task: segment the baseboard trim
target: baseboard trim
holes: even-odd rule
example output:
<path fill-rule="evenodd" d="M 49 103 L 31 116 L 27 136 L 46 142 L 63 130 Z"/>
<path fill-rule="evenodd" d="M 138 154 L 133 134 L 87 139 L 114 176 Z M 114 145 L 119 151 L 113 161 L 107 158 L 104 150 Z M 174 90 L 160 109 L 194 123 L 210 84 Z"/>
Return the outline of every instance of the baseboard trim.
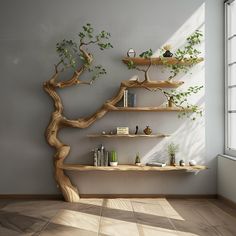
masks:
<path fill-rule="evenodd" d="M 185 194 L 187 195 L 179 194 L 80 194 L 81 198 L 120 198 L 158 198 L 177 199 L 188 199 L 193 198 L 197 199 L 210 198 L 217 198 L 217 195 L 215 194 L 197 195 L 199 194 Z"/>
<path fill-rule="evenodd" d="M 217 195 L 217 198 L 222 201 L 229 206 L 236 209 L 236 202 L 233 201 L 221 195 Z"/>
<path fill-rule="evenodd" d="M 62 195 L 60 194 L 0 194 L 0 199 L 18 200 L 62 200 L 64 199 Z"/>
<path fill-rule="evenodd" d="M 119 198 L 158 198 L 177 199 L 214 199 L 218 197 L 216 194 L 200 194 L 202 195 L 194 194 L 143 194 L 80 194 L 81 199 L 82 198 L 106 198 L 104 199 L 112 198 L 110 199 Z M 0 194 L 0 199 L 19 200 L 62 200 L 64 199 L 62 195 L 58 194 Z"/>

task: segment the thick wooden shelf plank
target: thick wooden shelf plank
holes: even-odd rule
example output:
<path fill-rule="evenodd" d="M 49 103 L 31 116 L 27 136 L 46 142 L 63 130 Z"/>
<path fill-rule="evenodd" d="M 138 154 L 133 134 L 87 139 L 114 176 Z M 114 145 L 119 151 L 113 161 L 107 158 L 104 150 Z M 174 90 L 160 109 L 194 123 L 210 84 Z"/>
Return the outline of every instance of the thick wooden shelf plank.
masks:
<path fill-rule="evenodd" d="M 112 134 L 114 135 L 106 134 L 88 134 L 87 137 L 92 138 L 163 138 L 171 136 L 167 134 L 153 134 L 149 135 L 141 134 L 127 134 L 129 135 L 121 134 Z"/>
<path fill-rule="evenodd" d="M 181 61 L 176 58 L 172 57 L 168 57 L 161 59 L 160 57 L 150 58 L 144 59 L 146 58 L 136 57 L 126 57 L 121 60 L 126 64 L 131 61 L 136 65 L 149 65 L 151 61 L 152 66 L 153 65 L 178 65 L 176 64 L 183 65 L 191 65 L 199 63 L 203 61 L 204 59 L 200 57 L 196 61 L 192 62 L 193 61 L 189 59 L 181 60 Z"/>
<path fill-rule="evenodd" d="M 191 112 L 191 109 L 184 109 L 177 107 L 120 107 L 110 106 L 107 108 L 111 111 L 118 111 L 125 112 L 123 111 L 130 112 L 137 112 L 141 111 L 148 112 L 178 112 L 182 111 L 187 112 Z"/>
<path fill-rule="evenodd" d="M 160 80 L 158 81 L 141 82 L 137 81 L 122 81 L 121 85 L 128 88 L 177 88 L 183 84 L 185 83 L 182 81 L 172 81 Z"/>
<path fill-rule="evenodd" d="M 60 168 L 65 170 L 82 171 L 158 171 L 162 172 L 175 171 L 183 172 L 194 171 L 198 171 L 208 169 L 206 168 L 208 167 L 199 165 L 195 166 L 183 166 L 185 167 L 177 166 L 168 166 L 162 167 L 146 166 L 126 165 L 119 165 L 116 167 L 106 166 L 108 167 L 101 166 L 95 167 L 97 166 L 80 165 L 76 164 L 63 164 Z"/>

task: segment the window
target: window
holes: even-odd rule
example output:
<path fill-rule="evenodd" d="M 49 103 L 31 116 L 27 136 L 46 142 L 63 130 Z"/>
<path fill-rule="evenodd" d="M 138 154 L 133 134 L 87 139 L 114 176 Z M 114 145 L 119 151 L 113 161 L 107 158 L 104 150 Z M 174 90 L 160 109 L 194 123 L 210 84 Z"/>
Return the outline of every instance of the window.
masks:
<path fill-rule="evenodd" d="M 236 0 L 229 0 L 225 2 L 225 154 L 236 156 Z"/>

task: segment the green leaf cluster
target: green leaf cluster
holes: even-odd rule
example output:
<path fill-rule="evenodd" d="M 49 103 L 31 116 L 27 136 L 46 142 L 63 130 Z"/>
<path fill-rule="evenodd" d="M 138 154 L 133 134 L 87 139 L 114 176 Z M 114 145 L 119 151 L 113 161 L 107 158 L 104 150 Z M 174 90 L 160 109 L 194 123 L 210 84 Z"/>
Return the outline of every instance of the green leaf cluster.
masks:
<path fill-rule="evenodd" d="M 181 64 L 181 63 L 170 65 L 167 63 L 167 59 L 166 58 L 161 56 L 161 57 L 163 64 L 170 68 L 170 71 L 171 75 L 168 79 L 172 79 L 181 72 L 187 73 L 192 66 L 197 62 L 199 54 L 201 53 L 200 51 L 196 49 L 196 45 L 200 44 L 202 40 L 203 35 L 200 30 L 196 30 L 195 32 L 186 39 L 187 43 L 185 47 L 181 49 L 180 48 L 174 53 L 174 57 L 179 61 L 181 62 L 186 60 L 189 62 L 188 65 Z M 161 52 L 163 52 L 163 49 L 161 49 Z"/>
<path fill-rule="evenodd" d="M 64 66 L 71 66 L 74 70 L 77 66 L 77 60 L 78 48 L 77 43 L 71 40 L 67 40 L 63 39 L 62 41 L 56 44 L 56 50 L 59 55 L 60 59 Z"/>
<path fill-rule="evenodd" d="M 149 49 L 149 50 L 142 52 L 139 56 L 139 57 L 147 59 L 151 57 L 153 54 L 153 53 L 152 49 Z"/>
<path fill-rule="evenodd" d="M 91 65 L 91 61 L 88 61 L 88 57 L 85 54 L 81 47 L 90 45 L 91 44 L 97 45 L 102 52 L 105 49 L 113 48 L 112 44 L 107 41 L 110 39 L 111 35 L 110 33 L 103 30 L 100 33 L 96 34 L 94 33 L 94 29 L 90 23 L 86 23 L 82 28 L 82 31 L 78 33 L 79 41 L 79 42 L 64 39 L 56 44 L 56 50 L 59 56 L 60 60 L 60 61 L 65 68 L 72 68 L 73 70 L 77 69 L 80 63 L 82 63 L 86 69 L 91 69 L 87 71 L 93 72 L 92 80 L 94 80 L 102 75 L 106 74 L 106 71 L 101 65 L 95 66 L 92 70 Z M 88 55 L 92 56 L 91 54 Z"/>
<path fill-rule="evenodd" d="M 104 69 L 102 65 L 101 65 L 97 65 L 92 68 L 91 66 L 88 70 L 88 71 L 93 73 L 91 82 L 92 82 L 96 79 L 99 78 L 104 75 L 108 73 L 106 72 L 105 67 Z"/>
<path fill-rule="evenodd" d="M 172 141 L 167 147 L 167 151 L 170 156 L 177 154 L 175 153 L 179 151 L 179 145 L 178 144 L 174 144 Z"/>
<path fill-rule="evenodd" d="M 168 100 L 170 100 L 178 107 L 183 108 L 183 112 L 182 110 L 178 115 L 179 119 L 180 118 L 187 116 L 189 118 L 192 114 L 190 113 L 194 113 L 194 115 L 192 117 L 193 120 L 195 120 L 197 116 L 202 116 L 202 110 L 196 105 L 188 104 L 187 99 L 187 98 L 193 94 L 197 94 L 203 87 L 204 86 L 191 86 L 185 92 L 181 91 L 173 90 L 163 90 L 164 95 L 166 96 Z M 184 107 L 185 108 L 186 108 L 190 111 L 185 111 Z"/>

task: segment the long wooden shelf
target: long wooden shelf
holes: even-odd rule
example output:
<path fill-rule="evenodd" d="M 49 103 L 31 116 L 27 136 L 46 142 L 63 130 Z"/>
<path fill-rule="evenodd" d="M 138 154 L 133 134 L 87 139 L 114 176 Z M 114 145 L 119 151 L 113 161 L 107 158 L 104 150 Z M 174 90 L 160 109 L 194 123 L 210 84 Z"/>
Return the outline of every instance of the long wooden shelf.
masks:
<path fill-rule="evenodd" d="M 127 134 L 129 135 L 121 134 L 111 134 L 113 135 L 107 134 L 88 134 L 87 137 L 92 138 L 163 138 L 171 136 L 167 134 L 153 134 L 149 135 L 143 134 Z"/>
<path fill-rule="evenodd" d="M 182 111 L 187 112 L 191 112 L 191 109 L 184 109 L 177 107 L 118 107 L 109 105 L 108 109 L 111 111 L 129 112 L 137 112 L 141 111 L 148 112 L 178 112 Z"/>
<path fill-rule="evenodd" d="M 207 167 L 205 166 L 200 165 L 192 166 L 183 166 L 185 167 L 177 166 L 168 166 L 162 167 L 146 166 L 126 165 L 119 165 L 116 167 L 106 166 L 91 166 L 87 165 L 71 164 L 63 164 L 60 168 L 65 170 L 80 171 L 152 171 L 169 172 L 174 171 L 183 172 L 187 172 L 198 171 L 207 169 Z"/>
<path fill-rule="evenodd" d="M 121 85 L 128 88 L 177 88 L 183 84 L 185 83 L 182 81 L 175 81 L 161 80 L 153 81 L 143 82 L 128 80 L 130 81 L 123 81 L 122 80 Z"/>
<path fill-rule="evenodd" d="M 188 59 L 180 60 L 174 57 L 169 57 L 163 58 L 157 57 L 149 58 L 133 57 L 126 57 L 121 60 L 126 64 L 132 61 L 135 65 L 149 65 L 151 61 L 152 66 L 153 65 L 178 65 L 176 64 L 183 65 L 191 65 L 199 63 L 203 61 L 204 59 L 201 57 L 194 61 L 194 62 L 190 59 Z"/>

